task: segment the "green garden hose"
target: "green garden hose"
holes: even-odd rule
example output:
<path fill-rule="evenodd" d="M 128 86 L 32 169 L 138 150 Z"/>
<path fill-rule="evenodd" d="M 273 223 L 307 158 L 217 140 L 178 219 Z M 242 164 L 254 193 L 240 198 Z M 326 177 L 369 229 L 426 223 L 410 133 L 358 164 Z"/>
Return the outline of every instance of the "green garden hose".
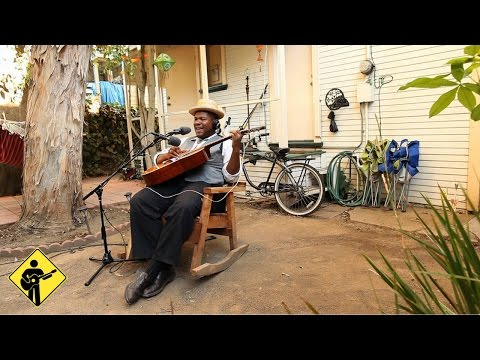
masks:
<path fill-rule="evenodd" d="M 357 158 L 352 151 L 343 151 L 336 155 L 330 162 L 327 169 L 326 180 L 328 191 L 333 200 L 345 206 L 354 207 L 362 204 L 364 187 L 365 187 L 365 177 L 357 162 Z"/>

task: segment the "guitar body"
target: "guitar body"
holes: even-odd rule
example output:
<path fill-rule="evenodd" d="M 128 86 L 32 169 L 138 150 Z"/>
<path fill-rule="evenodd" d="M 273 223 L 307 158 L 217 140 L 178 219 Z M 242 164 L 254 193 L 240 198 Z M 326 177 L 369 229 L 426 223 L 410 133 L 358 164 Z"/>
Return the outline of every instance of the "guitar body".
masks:
<path fill-rule="evenodd" d="M 200 148 L 188 153 L 184 156 L 178 158 L 174 161 L 168 160 L 162 164 L 148 168 L 142 175 L 145 182 L 146 186 L 153 186 L 165 182 L 187 171 L 195 168 L 207 162 L 210 157 L 209 148 Z"/>
<path fill-rule="evenodd" d="M 32 277 L 29 282 L 22 278 L 20 280 L 21 285 L 24 290 L 28 291 L 36 284 L 38 284 L 39 280 L 38 276 L 34 277 Z"/>
<path fill-rule="evenodd" d="M 142 175 L 145 182 L 146 186 L 153 186 L 169 180 L 187 171 L 195 168 L 206 163 L 210 157 L 210 147 L 220 143 L 231 138 L 230 136 L 208 144 L 201 148 L 196 149 L 176 158 L 166 161 L 159 165 L 148 168 Z M 264 129 L 266 128 L 262 126 L 260 127 L 254 128 L 247 130 L 240 130 L 243 134 Z"/>
<path fill-rule="evenodd" d="M 28 277 L 28 281 L 26 280 L 22 277 L 20 280 L 21 285 L 24 290 L 28 291 L 35 285 L 39 283 L 40 279 L 46 279 L 51 278 L 52 274 L 56 272 L 56 268 L 50 272 L 42 275 L 34 274 L 27 276 Z"/>

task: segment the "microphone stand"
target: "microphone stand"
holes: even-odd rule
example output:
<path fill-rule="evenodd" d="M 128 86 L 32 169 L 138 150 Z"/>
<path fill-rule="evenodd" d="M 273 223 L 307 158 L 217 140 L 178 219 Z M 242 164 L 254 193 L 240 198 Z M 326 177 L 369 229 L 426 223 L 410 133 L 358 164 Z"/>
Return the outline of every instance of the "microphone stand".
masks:
<path fill-rule="evenodd" d="M 92 190 L 85 196 L 83 198 L 84 202 L 88 198 L 93 194 L 96 193 L 98 198 L 99 204 L 101 223 L 101 236 L 103 241 L 104 249 L 104 254 L 102 259 L 97 259 L 90 256 L 89 260 L 96 261 L 101 261 L 101 265 L 99 269 L 95 272 L 85 284 L 85 286 L 89 286 L 93 280 L 100 272 L 105 266 L 113 262 L 135 261 L 132 259 L 114 259 L 111 254 L 111 250 L 108 249 L 107 239 L 104 218 L 104 211 L 102 203 L 102 199 L 103 189 L 113 176 L 115 176 L 118 172 L 135 158 L 142 153 L 145 153 L 146 150 L 155 145 L 161 140 L 168 140 L 168 137 L 164 135 L 157 135 L 154 140 L 144 148 L 133 154 L 134 155 L 124 162 L 110 175 Z"/>

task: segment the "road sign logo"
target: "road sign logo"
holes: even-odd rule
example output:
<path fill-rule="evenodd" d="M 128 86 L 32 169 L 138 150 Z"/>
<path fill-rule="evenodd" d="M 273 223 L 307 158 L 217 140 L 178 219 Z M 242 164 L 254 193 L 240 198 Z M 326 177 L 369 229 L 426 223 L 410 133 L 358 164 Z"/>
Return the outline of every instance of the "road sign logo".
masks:
<path fill-rule="evenodd" d="M 53 264 L 40 249 L 36 248 L 30 256 L 26 258 L 23 262 L 9 277 L 10 281 L 37 307 L 41 305 L 47 297 L 49 297 L 66 279 L 66 277 L 60 269 Z"/>

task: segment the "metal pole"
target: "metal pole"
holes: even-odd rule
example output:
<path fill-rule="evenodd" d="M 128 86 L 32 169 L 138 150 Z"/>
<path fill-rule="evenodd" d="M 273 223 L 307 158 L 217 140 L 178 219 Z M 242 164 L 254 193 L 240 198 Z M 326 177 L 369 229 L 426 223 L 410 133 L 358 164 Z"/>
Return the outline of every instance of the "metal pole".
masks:
<path fill-rule="evenodd" d="M 246 88 L 247 107 L 247 116 L 251 115 L 250 114 L 249 105 L 248 100 L 249 102 L 249 72 L 250 74 L 248 67 L 245 72 L 246 78 L 246 85 L 245 90 Z M 247 125 L 247 129 L 250 129 L 250 121 L 248 121 Z M 249 137 L 250 139 L 250 134 Z"/>

